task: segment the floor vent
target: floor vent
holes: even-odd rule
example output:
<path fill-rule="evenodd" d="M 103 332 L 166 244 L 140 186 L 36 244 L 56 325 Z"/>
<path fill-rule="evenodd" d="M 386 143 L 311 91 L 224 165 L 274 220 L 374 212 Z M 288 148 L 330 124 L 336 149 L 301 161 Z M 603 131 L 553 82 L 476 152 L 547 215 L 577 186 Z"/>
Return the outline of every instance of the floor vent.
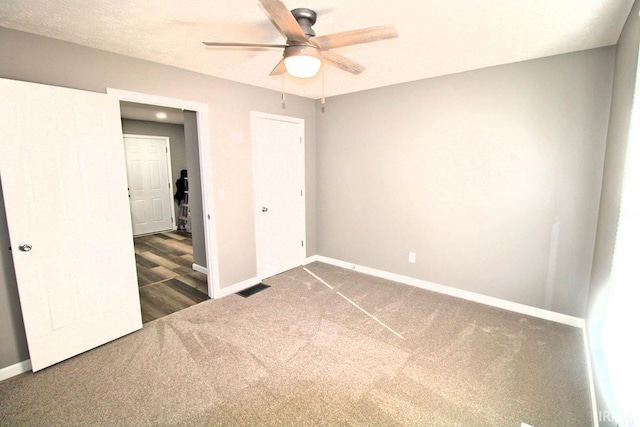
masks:
<path fill-rule="evenodd" d="M 263 283 L 258 283 L 260 284 L 255 285 L 237 293 L 237 295 L 242 296 L 240 297 L 246 298 L 259 292 L 270 287 L 270 286 Z"/>

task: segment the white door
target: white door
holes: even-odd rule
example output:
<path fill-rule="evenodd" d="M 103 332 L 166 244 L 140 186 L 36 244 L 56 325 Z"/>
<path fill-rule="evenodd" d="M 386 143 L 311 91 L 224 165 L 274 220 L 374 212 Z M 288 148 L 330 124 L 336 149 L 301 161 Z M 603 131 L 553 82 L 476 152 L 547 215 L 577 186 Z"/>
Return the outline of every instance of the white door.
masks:
<path fill-rule="evenodd" d="M 132 223 L 134 236 L 172 230 L 174 222 L 173 217 L 173 190 L 171 176 L 169 169 L 170 163 L 168 159 L 169 147 L 169 139 L 164 137 L 124 135 L 124 140 Z"/>
<path fill-rule="evenodd" d="M 107 95 L 9 80 L 0 79 L 0 127 L 2 134 L 0 141 L 0 172 L 13 258 L 32 368 L 36 371 L 125 335 L 142 327 L 130 217 L 127 200 L 125 163 L 118 102 Z"/>
<path fill-rule="evenodd" d="M 301 265 L 306 257 L 305 238 L 304 158 L 304 120 L 253 112 L 251 118 L 254 179 L 254 199 L 256 234 L 257 275 L 262 279 Z"/>

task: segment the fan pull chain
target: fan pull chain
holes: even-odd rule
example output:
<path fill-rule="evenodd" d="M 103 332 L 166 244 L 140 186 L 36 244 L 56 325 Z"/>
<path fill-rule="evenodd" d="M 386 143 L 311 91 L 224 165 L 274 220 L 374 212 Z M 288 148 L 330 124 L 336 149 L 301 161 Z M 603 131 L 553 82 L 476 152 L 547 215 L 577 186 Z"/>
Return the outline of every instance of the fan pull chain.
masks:
<path fill-rule="evenodd" d="M 321 112 L 324 113 L 325 111 L 325 66 L 323 61 L 321 65 L 321 69 L 322 77 L 321 75 L 322 81 L 322 86 L 321 105 Z"/>
<path fill-rule="evenodd" d="M 283 72 L 282 75 L 282 109 L 286 109 L 285 89 L 285 72 Z"/>

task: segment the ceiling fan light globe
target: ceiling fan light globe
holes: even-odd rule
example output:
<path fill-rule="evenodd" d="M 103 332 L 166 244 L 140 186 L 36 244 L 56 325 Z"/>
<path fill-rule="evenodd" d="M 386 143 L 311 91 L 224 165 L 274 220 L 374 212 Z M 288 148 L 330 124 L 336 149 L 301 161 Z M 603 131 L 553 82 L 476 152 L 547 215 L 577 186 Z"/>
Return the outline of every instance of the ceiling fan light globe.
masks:
<path fill-rule="evenodd" d="M 309 78 L 315 76 L 319 71 L 321 64 L 321 60 L 315 56 L 297 55 L 286 57 L 284 60 L 287 71 L 291 76 L 299 78 Z"/>

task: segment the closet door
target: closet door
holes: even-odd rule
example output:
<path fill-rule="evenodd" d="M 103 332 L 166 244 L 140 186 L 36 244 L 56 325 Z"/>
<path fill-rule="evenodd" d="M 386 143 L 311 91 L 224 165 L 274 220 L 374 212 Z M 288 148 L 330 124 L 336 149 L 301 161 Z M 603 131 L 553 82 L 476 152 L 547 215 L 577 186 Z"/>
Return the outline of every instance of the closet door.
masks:
<path fill-rule="evenodd" d="M 32 368 L 36 371 L 142 328 L 127 190 L 126 172 L 118 102 L 107 95 L 9 80 L 0 79 L 0 128 L 4 131 L 0 143 L 0 178 L 3 190 L 12 252 Z"/>
<path fill-rule="evenodd" d="M 255 112 L 251 115 L 254 183 L 254 204 L 255 210 L 257 271 L 259 279 L 263 279 L 301 265 L 306 257 L 305 239 L 304 156 L 304 120 L 295 118 Z"/>

